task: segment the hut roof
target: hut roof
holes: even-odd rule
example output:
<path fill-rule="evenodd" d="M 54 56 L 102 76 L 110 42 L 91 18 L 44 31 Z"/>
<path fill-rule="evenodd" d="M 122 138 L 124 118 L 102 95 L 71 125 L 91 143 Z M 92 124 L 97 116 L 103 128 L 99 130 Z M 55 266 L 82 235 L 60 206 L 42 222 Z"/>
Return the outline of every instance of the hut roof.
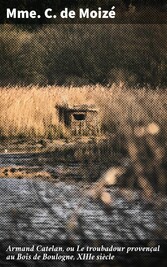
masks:
<path fill-rule="evenodd" d="M 85 112 L 97 112 L 100 110 L 94 105 L 83 104 L 81 105 L 60 105 L 56 107 L 61 108 L 62 108 L 66 110 L 67 111 L 74 112 L 78 111 Z"/>

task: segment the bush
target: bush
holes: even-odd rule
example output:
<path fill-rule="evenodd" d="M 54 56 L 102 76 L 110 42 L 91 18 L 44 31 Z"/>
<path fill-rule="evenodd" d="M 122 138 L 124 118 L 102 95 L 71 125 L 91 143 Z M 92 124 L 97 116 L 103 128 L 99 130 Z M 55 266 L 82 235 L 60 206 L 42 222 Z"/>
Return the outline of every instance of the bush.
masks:
<path fill-rule="evenodd" d="M 154 87 L 167 85 L 166 70 L 167 72 L 167 63 L 166 48 L 167 36 L 166 25 L 51 25 L 36 29 L 36 31 L 30 33 L 19 29 L 15 27 L 0 25 L 0 85 L 17 84 L 28 85 L 32 84 L 47 85 L 72 85 L 95 84 L 99 83 L 104 85 L 123 82 L 130 86 L 134 86 L 138 85 L 143 86 L 150 85 Z"/>

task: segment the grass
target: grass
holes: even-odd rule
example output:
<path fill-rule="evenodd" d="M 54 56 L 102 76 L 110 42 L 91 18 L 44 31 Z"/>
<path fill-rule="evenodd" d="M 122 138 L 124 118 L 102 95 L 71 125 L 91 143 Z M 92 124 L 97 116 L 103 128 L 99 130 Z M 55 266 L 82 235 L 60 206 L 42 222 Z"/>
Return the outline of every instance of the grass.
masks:
<path fill-rule="evenodd" d="M 75 87 L 37 87 L 33 86 L 25 87 L 16 87 L 0 88 L 0 107 L 1 112 L 0 121 L 0 136 L 6 138 L 22 136 L 26 138 L 48 138 L 50 137 L 56 139 L 62 137 L 66 137 L 69 133 L 65 126 L 59 122 L 56 105 L 61 104 L 77 105 L 78 104 L 96 104 L 100 109 L 100 119 L 103 131 L 111 133 L 122 133 L 127 136 L 131 130 L 131 126 L 135 127 L 154 122 L 158 124 L 163 129 L 163 133 L 166 134 L 165 126 L 167 121 L 167 99 L 166 90 L 149 90 L 144 88 L 140 89 L 123 89 L 120 87 L 115 87 L 105 88 L 99 85 L 95 86 Z"/>
<path fill-rule="evenodd" d="M 0 89 L 0 104 L 1 108 L 0 125 L 0 133 L 1 137 L 9 138 L 14 137 L 37 138 L 55 138 L 66 137 L 69 133 L 65 126 L 60 123 L 59 120 L 56 108 L 56 105 L 68 103 L 69 105 L 84 103 L 88 103 L 92 102 L 89 100 L 92 88 L 72 88 L 50 87 L 43 88 L 35 87 L 25 87 L 3 88 Z"/>
<path fill-rule="evenodd" d="M 126 186 L 133 188 L 137 185 L 142 188 L 148 198 L 152 198 L 154 191 L 166 193 L 167 184 L 166 173 L 166 161 L 167 131 L 166 127 L 167 123 L 167 91 L 159 89 L 153 90 L 144 88 L 138 89 L 126 89 L 123 85 L 117 86 L 114 85 L 109 88 L 105 88 L 99 85 L 94 86 L 72 87 L 37 87 L 33 86 L 25 87 L 9 87 L 0 89 L 0 105 L 1 109 L 0 124 L 0 136 L 7 139 L 24 137 L 26 139 L 34 139 L 45 138 L 57 139 L 70 137 L 70 130 L 65 127 L 59 120 L 56 108 L 58 104 L 78 105 L 79 104 L 95 104 L 99 109 L 99 115 L 102 132 L 111 136 L 113 142 L 107 142 L 107 146 L 112 147 L 113 151 L 120 153 L 130 159 L 130 172 L 124 181 Z M 114 157 L 107 154 L 106 147 L 103 157 Z"/>

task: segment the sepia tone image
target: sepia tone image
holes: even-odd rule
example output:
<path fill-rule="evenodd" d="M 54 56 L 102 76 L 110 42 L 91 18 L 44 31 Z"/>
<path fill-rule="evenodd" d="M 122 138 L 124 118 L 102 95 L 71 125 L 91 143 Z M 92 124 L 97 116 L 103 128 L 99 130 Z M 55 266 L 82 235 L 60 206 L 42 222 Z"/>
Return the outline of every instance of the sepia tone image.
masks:
<path fill-rule="evenodd" d="M 167 263 L 165 252 L 167 248 L 167 178 L 166 169 L 167 127 L 167 24 L 109 24 L 19 24 L 5 23 L 0 25 L 0 266 L 87 266 L 108 267 L 137 266 L 150 267 L 154 264 L 165 267 Z M 133 1 L 117 1 L 126 14 L 137 12 L 138 8 L 143 12 L 141 0 L 139 6 Z"/>

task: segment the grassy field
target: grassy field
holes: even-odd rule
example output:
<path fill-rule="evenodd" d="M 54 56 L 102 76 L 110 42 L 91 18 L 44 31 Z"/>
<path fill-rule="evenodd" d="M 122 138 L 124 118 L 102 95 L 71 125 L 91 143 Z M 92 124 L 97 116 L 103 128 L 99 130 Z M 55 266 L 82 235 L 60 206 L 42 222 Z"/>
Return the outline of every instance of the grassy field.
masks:
<path fill-rule="evenodd" d="M 43 87 L 45 88 L 31 86 L 29 87 L 18 87 L 0 88 L 0 107 L 1 112 L 0 121 L 0 136 L 9 138 L 10 137 L 45 138 L 55 138 L 65 137 L 69 135 L 68 129 L 63 125 L 59 123 L 56 105 L 61 104 L 77 105 L 78 104 L 95 104 L 100 110 L 100 121 L 103 132 L 116 133 L 122 133 L 127 136 L 132 129 L 135 129 L 136 134 L 142 134 L 136 132 L 140 128 L 151 123 L 155 123 L 166 133 L 165 127 L 167 120 L 167 97 L 166 90 L 149 90 L 144 88 L 140 89 L 121 89 L 123 88 L 114 86 L 107 88 L 97 85 L 96 86 L 74 87 Z"/>
<path fill-rule="evenodd" d="M 77 105 L 78 104 L 95 104 L 99 109 L 100 124 L 103 134 L 111 136 L 112 142 L 107 143 L 114 151 L 131 159 L 131 169 L 126 182 L 130 187 L 134 187 L 136 183 L 144 190 L 148 197 L 152 196 L 153 190 L 152 186 L 153 184 L 157 191 L 166 192 L 167 179 L 166 178 L 166 161 L 167 131 L 166 127 L 167 123 L 167 97 L 166 90 L 154 90 L 142 88 L 140 89 L 127 89 L 120 85 L 119 87 L 114 85 L 110 88 L 106 88 L 99 85 L 94 86 L 76 87 L 46 87 L 42 88 L 32 86 L 28 87 L 0 88 L 0 105 L 1 109 L 0 124 L 0 134 L 2 142 L 5 137 L 8 141 L 11 138 L 30 140 L 70 138 L 70 131 L 63 124 L 59 122 L 56 106 L 59 104 Z M 104 151 L 104 157 L 108 157 L 108 153 Z M 112 161 L 114 156 L 110 155 Z"/>
<path fill-rule="evenodd" d="M 34 86 L 30 87 L 0 88 L 0 104 L 1 108 L 0 125 L 0 136 L 7 138 L 14 137 L 37 138 L 51 138 L 53 139 L 62 137 L 66 137 L 69 133 L 65 126 L 60 123 L 58 117 L 56 106 L 59 104 L 65 104 L 67 103 L 73 105 L 73 104 L 90 103 L 92 98 L 95 91 L 100 93 L 102 89 L 101 88 L 97 89 L 86 87 L 88 88 L 71 88 L 53 87 L 39 88 Z"/>

